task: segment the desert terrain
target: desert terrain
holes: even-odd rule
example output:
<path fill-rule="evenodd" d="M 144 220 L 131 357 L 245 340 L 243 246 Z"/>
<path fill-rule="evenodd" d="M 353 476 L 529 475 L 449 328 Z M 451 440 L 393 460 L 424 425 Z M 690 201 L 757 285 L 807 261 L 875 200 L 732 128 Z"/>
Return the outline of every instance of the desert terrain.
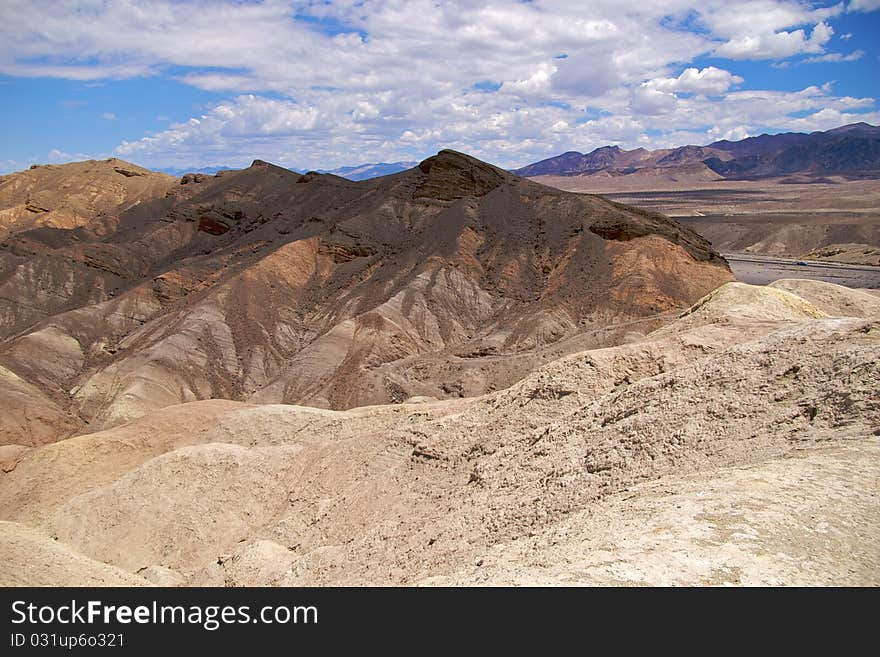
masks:
<path fill-rule="evenodd" d="M 759 285 L 736 280 L 736 270 L 699 231 L 655 211 L 541 185 L 454 151 L 442 151 L 408 171 L 359 183 L 315 172 L 302 175 L 257 160 L 249 169 L 172 179 L 113 160 L 23 172 L 0 178 L 6 233 L 0 246 L 0 397 L 5 411 L 0 431 L 0 581 L 5 585 L 697 585 L 880 585 L 880 468 L 880 296 L 864 289 L 786 275 Z M 84 168 L 95 189 L 114 184 L 116 205 L 74 204 L 60 189 L 81 190 Z M 36 218 L 58 207 L 73 214 L 62 223 Z M 39 213 L 27 208 L 41 192 Z"/>
<path fill-rule="evenodd" d="M 813 260 L 807 256 L 805 260 L 750 254 L 729 253 L 725 256 L 737 280 L 753 284 L 766 285 L 782 278 L 796 278 L 829 282 L 853 288 L 871 290 L 880 289 L 880 266 L 842 263 L 831 260 Z"/>
<path fill-rule="evenodd" d="M 167 407 L 126 425 L 8 454 L 0 484 L 5 583 L 90 582 L 225 585 L 378 584 L 878 584 L 878 472 L 876 465 L 880 411 L 877 393 L 880 298 L 822 283 L 786 281 L 770 288 L 727 283 L 660 330 L 620 346 L 577 353 L 549 364 L 506 390 L 476 398 L 367 407 L 343 411 L 214 400 Z"/>
<path fill-rule="evenodd" d="M 534 180 L 569 191 L 597 194 L 614 201 L 664 213 L 704 236 L 723 254 L 781 257 L 798 260 L 823 261 L 880 267 L 880 180 L 853 180 L 840 176 L 813 181 L 805 178 L 774 178 L 758 180 L 696 180 L 692 178 L 658 174 L 649 176 L 635 174 L 628 176 L 538 176 Z M 877 279 L 871 276 L 871 287 L 878 287 Z"/>

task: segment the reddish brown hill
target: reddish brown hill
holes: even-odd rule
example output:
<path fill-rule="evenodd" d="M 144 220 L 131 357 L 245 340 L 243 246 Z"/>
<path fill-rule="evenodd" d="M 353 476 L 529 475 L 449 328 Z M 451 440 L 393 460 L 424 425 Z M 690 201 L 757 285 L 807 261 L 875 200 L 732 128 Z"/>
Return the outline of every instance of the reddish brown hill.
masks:
<path fill-rule="evenodd" d="M 102 222 L 102 228 L 50 226 L 11 231 L 3 243 L 0 294 L 3 298 L 0 397 L 13 412 L 0 428 L 0 442 L 30 444 L 55 440 L 89 423 L 92 427 L 116 424 L 168 404 L 211 398 L 297 403 L 336 408 L 402 400 L 413 395 L 455 396 L 477 393 L 510 384 L 544 362 L 565 353 L 618 340 L 631 323 L 685 306 L 732 277 L 724 261 L 696 234 L 661 215 L 545 187 L 459 153 L 444 150 L 411 171 L 358 183 L 315 172 L 302 176 L 257 160 L 249 169 L 210 176 L 188 176 Z"/>
<path fill-rule="evenodd" d="M 30 169 L 0 177 L 0 238 L 26 230 L 44 227 L 71 230 L 79 228 L 78 235 L 100 236 L 113 229 L 113 220 L 120 212 L 139 203 L 165 194 L 177 181 L 169 175 L 154 172 L 120 160 L 112 159 L 98 161 L 92 160 L 61 165 L 33 165 Z"/>

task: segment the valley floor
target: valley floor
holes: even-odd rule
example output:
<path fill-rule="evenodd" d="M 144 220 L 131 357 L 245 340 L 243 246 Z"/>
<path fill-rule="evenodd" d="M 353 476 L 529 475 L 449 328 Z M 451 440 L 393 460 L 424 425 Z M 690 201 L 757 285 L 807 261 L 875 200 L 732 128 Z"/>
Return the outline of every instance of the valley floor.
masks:
<path fill-rule="evenodd" d="M 812 181 L 787 178 L 759 180 L 680 180 L 631 176 L 540 176 L 534 180 L 568 191 L 597 194 L 614 201 L 663 213 L 674 218 L 709 240 L 718 251 L 731 254 L 832 262 L 874 266 L 874 272 L 863 277 L 872 281 L 880 279 L 880 217 L 880 180 L 850 180 L 840 177 Z M 788 271 L 776 276 L 753 270 L 739 280 L 751 283 L 766 283 L 785 275 L 851 285 L 845 278 L 818 277 L 809 272 Z M 876 287 L 876 285 L 854 284 L 853 287 Z"/>
<path fill-rule="evenodd" d="M 764 285 L 783 278 L 796 278 L 828 282 L 853 288 L 872 289 L 880 289 L 880 267 L 873 266 L 805 260 L 746 254 L 728 253 L 724 255 L 737 279 L 742 282 L 757 285 Z"/>

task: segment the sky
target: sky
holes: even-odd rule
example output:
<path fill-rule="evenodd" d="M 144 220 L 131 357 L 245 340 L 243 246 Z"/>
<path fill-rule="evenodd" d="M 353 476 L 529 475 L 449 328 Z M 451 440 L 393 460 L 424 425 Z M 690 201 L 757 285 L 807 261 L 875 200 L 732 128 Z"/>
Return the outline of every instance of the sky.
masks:
<path fill-rule="evenodd" d="M 27 168 L 30 164 L 116 157 L 152 168 L 241 167 L 258 158 L 300 170 L 425 158 L 443 148 L 453 148 L 505 167 L 521 166 L 568 150 L 587 152 L 599 146 L 662 148 L 777 132 L 823 130 L 859 121 L 880 125 L 880 0 L 817 2 L 794 0 L 473 0 L 245 1 L 119 0 L 1 0 L 0 15 L 0 173 Z"/>

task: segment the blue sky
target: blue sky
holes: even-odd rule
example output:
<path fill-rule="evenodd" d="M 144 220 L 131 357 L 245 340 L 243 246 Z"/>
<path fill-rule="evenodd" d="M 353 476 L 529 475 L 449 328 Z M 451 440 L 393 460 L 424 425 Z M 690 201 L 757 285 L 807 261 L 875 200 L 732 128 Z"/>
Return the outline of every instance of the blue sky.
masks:
<path fill-rule="evenodd" d="M 225 2 L 4 0 L 0 7 L 0 173 L 39 163 L 115 156 L 151 167 L 243 166 L 256 157 L 299 169 L 326 168 L 372 161 L 417 160 L 448 146 L 505 166 L 517 166 L 568 150 L 588 151 L 603 144 L 655 148 L 789 130 L 812 131 L 857 121 L 880 124 L 880 0 L 813 2 L 790 0 L 665 0 L 661 2 L 623 0 L 503 2 L 394 0 Z"/>

